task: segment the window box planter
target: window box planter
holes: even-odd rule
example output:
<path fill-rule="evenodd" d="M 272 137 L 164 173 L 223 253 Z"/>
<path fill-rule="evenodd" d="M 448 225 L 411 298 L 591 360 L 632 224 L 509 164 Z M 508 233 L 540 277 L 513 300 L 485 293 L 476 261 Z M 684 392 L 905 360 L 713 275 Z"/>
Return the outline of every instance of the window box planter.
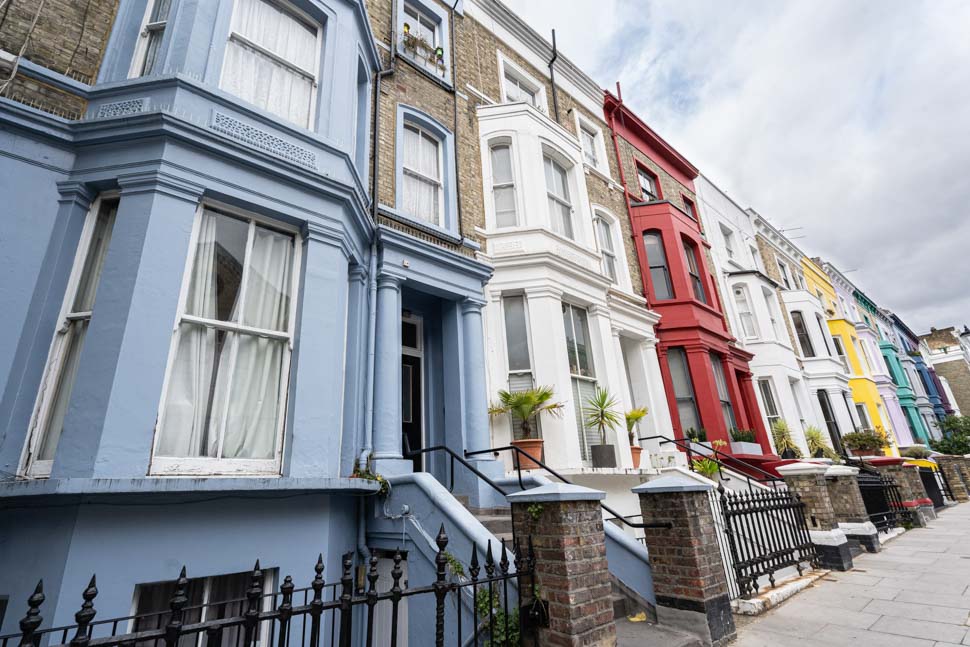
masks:
<path fill-rule="evenodd" d="M 760 445 L 761 444 L 749 442 L 738 442 L 732 441 L 730 444 L 731 451 L 735 454 L 754 454 L 759 455 L 764 454 Z"/>
<path fill-rule="evenodd" d="M 711 442 L 700 442 L 690 441 L 690 446 L 692 451 L 698 454 L 705 456 L 709 456 L 713 455 L 713 448 Z"/>

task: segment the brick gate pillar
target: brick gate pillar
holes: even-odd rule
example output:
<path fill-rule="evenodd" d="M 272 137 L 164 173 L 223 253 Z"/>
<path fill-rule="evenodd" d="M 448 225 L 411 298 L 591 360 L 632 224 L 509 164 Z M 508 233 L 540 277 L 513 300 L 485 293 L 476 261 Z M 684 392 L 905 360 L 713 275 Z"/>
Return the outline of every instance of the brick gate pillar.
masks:
<path fill-rule="evenodd" d="M 850 541 L 855 539 L 867 552 L 877 552 L 881 549 L 877 528 L 870 520 L 857 481 L 858 468 L 844 465 L 833 465 L 826 470 L 825 475 L 828 492 L 837 524 Z"/>
<path fill-rule="evenodd" d="M 800 462 L 781 466 L 775 469 L 782 476 L 789 488 L 797 494 L 805 505 L 805 516 L 811 537 L 818 550 L 820 565 L 824 568 L 843 571 L 850 570 L 853 566 L 849 543 L 845 534 L 839 527 L 834 507 L 831 500 L 825 475 L 829 468 L 827 464 Z"/>
<path fill-rule="evenodd" d="M 604 492 L 574 485 L 555 483 L 508 495 L 516 538 L 524 539 L 531 536 L 536 558 L 535 575 L 540 597 L 548 603 L 549 626 L 540 630 L 539 645 L 609 647 L 616 646 L 616 637 L 602 512 L 599 503 L 605 496 Z"/>
<path fill-rule="evenodd" d="M 947 481 L 952 492 L 954 499 L 959 503 L 970 501 L 970 495 L 964 482 L 961 472 L 960 458 L 955 456 L 945 455 L 940 455 L 933 458 L 939 467 Z"/>
<path fill-rule="evenodd" d="M 649 551 L 659 622 L 686 630 L 699 636 L 708 645 L 719 647 L 735 639 L 736 635 L 724 566 L 720 551 L 709 495 L 713 487 L 682 474 L 675 473 L 643 484 L 632 490 L 639 495 L 643 518 L 655 522 L 670 522 L 671 528 L 645 528 L 645 541 Z"/>

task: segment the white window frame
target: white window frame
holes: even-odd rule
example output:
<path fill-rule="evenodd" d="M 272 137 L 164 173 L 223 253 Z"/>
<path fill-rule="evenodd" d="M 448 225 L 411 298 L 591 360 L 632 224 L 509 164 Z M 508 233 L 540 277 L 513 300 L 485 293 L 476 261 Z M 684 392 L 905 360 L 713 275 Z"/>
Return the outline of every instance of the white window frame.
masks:
<path fill-rule="evenodd" d="M 575 218 L 576 207 L 573 203 L 575 193 L 578 193 L 573 185 L 572 176 L 574 168 L 572 161 L 564 158 L 559 154 L 544 148 L 542 152 L 543 180 L 545 187 L 547 216 L 550 230 L 557 235 L 568 240 L 578 242 L 578 223 Z M 551 192 L 545 174 L 545 165 L 547 159 L 564 170 L 564 180 L 565 196 L 560 196 Z M 572 235 L 567 235 L 565 226 L 561 232 L 557 230 L 554 215 L 548 205 L 550 199 L 569 209 L 570 227 Z"/>
<path fill-rule="evenodd" d="M 570 371 L 570 391 L 579 392 L 579 388 L 573 386 L 573 382 L 581 382 L 591 385 L 595 393 L 598 384 L 593 347 L 592 332 L 593 327 L 590 323 L 590 314 L 588 308 L 564 300 L 561 305 L 569 309 L 569 319 L 574 341 L 576 337 L 577 322 L 574 310 L 580 310 L 585 313 L 586 321 L 586 338 L 589 375 L 584 375 Z M 585 465 L 592 459 L 587 431 L 585 424 L 584 402 L 574 402 L 574 412 L 579 426 L 577 439 L 582 459 Z M 571 348 L 565 336 L 565 321 L 564 323 L 564 341 L 566 341 L 567 359 L 567 367 L 569 363 L 569 356 L 575 354 L 577 367 L 580 371 L 578 357 L 578 351 L 575 346 Z"/>
<path fill-rule="evenodd" d="M 760 335 L 759 327 L 750 296 L 750 292 L 745 284 L 737 284 L 732 287 L 732 293 L 740 322 L 742 335 L 747 339 L 757 339 Z M 747 314 L 751 329 L 750 333 L 745 325 L 745 314 Z M 746 309 L 746 313 L 742 308 L 742 301 Z"/>
<path fill-rule="evenodd" d="M 487 180 L 490 187 L 489 196 L 491 203 L 491 215 L 494 229 L 509 229 L 523 225 L 520 216 L 522 210 L 520 206 L 520 198 L 517 183 L 517 167 L 515 157 L 516 148 L 510 136 L 498 136 L 489 140 L 486 148 L 488 176 Z M 495 200 L 495 189 L 512 188 L 515 220 L 514 225 L 498 225 L 498 212 Z M 500 147 L 505 147 L 509 148 L 510 170 L 511 180 L 508 182 L 496 183 L 492 159 L 492 150 Z"/>
<path fill-rule="evenodd" d="M 870 419 L 868 410 L 865 404 L 861 403 L 855 403 L 856 413 L 859 420 L 860 428 L 864 430 L 873 430 L 874 428 Z"/>
<path fill-rule="evenodd" d="M 609 176 L 606 148 L 602 128 L 589 119 L 581 115 L 578 110 L 574 110 L 577 136 L 582 152 L 583 164 L 606 176 Z M 583 135 L 584 131 L 591 136 L 593 149 L 592 163 L 587 158 L 588 154 L 587 145 L 584 141 Z"/>
<path fill-rule="evenodd" d="M 548 104 L 546 94 L 545 84 L 502 53 L 497 51 L 500 92 L 500 103 L 510 103 L 506 90 L 506 75 L 510 76 L 521 86 L 526 86 L 530 91 L 534 91 L 536 98 L 536 105 L 529 104 L 544 114 L 548 115 Z"/>
<path fill-rule="evenodd" d="M 277 475 L 281 473 L 285 436 L 285 424 L 288 412 L 288 398 L 298 305 L 300 300 L 299 279 L 302 272 L 302 256 L 303 238 L 298 228 L 214 200 L 205 200 L 198 204 L 185 263 L 177 313 L 173 325 L 173 332 L 163 385 L 157 409 L 158 413 L 152 447 L 149 475 L 231 475 L 244 474 Z M 179 346 L 181 323 L 201 324 L 230 332 L 253 334 L 285 342 L 279 393 L 281 403 L 279 417 L 277 422 L 274 457 L 270 459 L 256 459 L 205 457 L 177 457 L 157 456 L 157 450 L 165 414 L 164 409 Z M 206 208 L 250 221 L 246 250 L 246 260 L 252 248 L 255 224 L 262 225 L 293 236 L 294 251 L 292 260 L 291 287 L 287 331 L 257 329 L 240 323 L 209 319 L 186 313 L 186 304 L 193 271 L 201 222 Z"/>
<path fill-rule="evenodd" d="M 402 127 L 402 140 L 398 143 L 404 147 L 404 130 L 410 129 L 418 132 L 419 136 L 427 137 L 435 142 L 437 146 L 439 178 L 433 178 L 407 166 L 405 149 L 402 148 L 400 159 L 401 163 L 402 182 L 404 175 L 410 175 L 421 181 L 432 183 L 437 186 L 437 212 L 435 221 L 427 221 L 418 214 L 405 214 L 421 222 L 428 222 L 439 227 L 445 227 L 445 188 L 444 181 L 445 171 L 444 140 L 433 132 L 406 117 Z M 402 185 L 401 190 L 402 203 L 405 189 Z"/>
<path fill-rule="evenodd" d="M 759 394 L 761 397 L 763 410 L 769 431 L 771 430 L 775 421 L 782 420 L 781 411 L 779 407 L 779 402 L 772 378 L 768 377 L 761 377 L 756 380 L 758 385 Z M 769 396 L 771 406 L 774 410 L 774 414 L 770 413 L 769 408 Z"/>
<path fill-rule="evenodd" d="M 104 201 L 118 198 L 118 192 L 107 192 L 98 196 L 92 203 L 87 212 L 58 316 L 58 327 L 52 337 L 41 382 L 39 386 L 28 428 L 27 438 L 23 448 L 18 473 L 31 478 L 49 478 L 52 468 L 53 460 L 39 460 L 31 458 L 36 454 L 40 440 L 48 433 L 48 429 L 39 429 L 41 419 L 45 421 L 45 425 L 49 424 L 49 415 L 66 350 L 65 346 L 59 338 L 59 334 L 64 328 L 69 318 L 73 319 L 85 314 L 89 321 L 93 311 L 85 313 L 72 313 L 73 305 L 101 206 Z"/>
<path fill-rule="evenodd" d="M 229 22 L 226 44 L 233 41 L 252 49 L 294 72 L 312 80 L 312 87 L 306 125 L 290 121 L 285 117 L 272 112 L 264 108 L 257 108 L 289 123 L 293 123 L 312 131 L 315 130 L 317 99 L 318 101 L 320 74 L 320 62 L 323 44 L 323 25 L 285 0 L 262 0 L 275 6 L 282 12 L 291 14 L 294 18 L 316 29 L 316 53 L 313 70 L 307 70 L 287 60 L 280 55 L 266 48 L 255 43 L 244 36 L 235 32 L 233 28 L 236 6 L 234 2 Z M 220 75 L 219 87 L 222 88 L 222 81 L 224 77 L 227 57 L 223 56 L 222 68 Z"/>
<path fill-rule="evenodd" d="M 139 26 L 138 38 L 133 55 L 128 74 L 128 78 L 140 78 L 145 75 L 144 69 L 151 32 L 156 31 L 162 31 L 161 39 L 164 39 L 164 32 L 167 28 L 168 19 L 151 22 L 150 18 L 156 4 L 160 0 L 147 0 L 145 12 Z M 169 8 L 169 16 L 171 13 L 173 1 Z M 158 47 L 161 48 L 161 42 Z"/>
<path fill-rule="evenodd" d="M 784 289 L 789 290 L 793 290 L 793 281 L 787 264 L 781 260 L 776 260 Z"/>
<path fill-rule="evenodd" d="M 621 278 L 625 278 L 620 267 L 620 257 L 616 249 L 622 249 L 622 246 L 617 246 L 617 237 L 614 227 L 615 219 L 609 216 L 600 209 L 594 209 L 594 232 L 600 254 L 603 256 L 601 267 L 603 275 L 610 279 L 613 284 L 617 285 L 621 285 Z M 605 226 L 611 249 L 606 249 L 603 243 L 599 225 L 600 221 Z M 612 260 L 613 277 L 607 271 L 607 256 Z"/>
<path fill-rule="evenodd" d="M 506 369 L 507 381 L 507 388 L 511 392 L 511 381 L 513 376 L 523 376 L 528 375 L 533 387 L 536 385 L 535 374 L 535 364 L 531 339 L 531 324 L 529 302 L 527 294 L 517 292 L 502 294 L 500 299 L 503 354 Z M 506 299 L 522 299 L 527 354 L 529 365 L 529 369 L 512 369 L 509 364 L 509 337 L 506 310 Z M 515 416 L 511 412 L 508 416 L 510 421 L 510 438 L 514 438 L 517 432 L 515 428 L 516 422 Z M 541 437 L 540 417 L 537 416 L 532 424 L 537 439 Z"/>
<path fill-rule="evenodd" d="M 736 261 L 735 236 L 734 231 L 722 223 L 719 223 L 719 227 L 722 237 L 725 251 L 729 260 Z"/>

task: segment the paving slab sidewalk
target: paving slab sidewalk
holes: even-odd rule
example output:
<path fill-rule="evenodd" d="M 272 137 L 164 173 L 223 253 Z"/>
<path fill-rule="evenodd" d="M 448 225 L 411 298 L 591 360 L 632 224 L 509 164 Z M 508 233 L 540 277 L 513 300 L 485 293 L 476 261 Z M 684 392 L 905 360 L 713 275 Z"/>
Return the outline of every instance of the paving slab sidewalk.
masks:
<path fill-rule="evenodd" d="M 740 628 L 736 647 L 947 647 L 970 644 L 970 504 L 962 504 L 943 511 L 928 527 L 911 530 L 886 545 L 881 553 L 856 557 L 854 570 L 846 573 L 834 572 L 792 599 Z"/>

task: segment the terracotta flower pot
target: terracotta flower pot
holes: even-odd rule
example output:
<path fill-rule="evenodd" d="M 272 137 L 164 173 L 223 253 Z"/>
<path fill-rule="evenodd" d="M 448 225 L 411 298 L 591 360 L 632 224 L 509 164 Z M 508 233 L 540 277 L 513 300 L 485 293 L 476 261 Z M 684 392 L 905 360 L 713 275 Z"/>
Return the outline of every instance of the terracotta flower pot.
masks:
<path fill-rule="evenodd" d="M 518 452 L 518 458 L 521 469 L 526 470 L 539 469 L 542 467 L 534 461 L 538 460 L 541 461 L 543 457 L 543 451 L 544 439 L 527 439 L 513 440 L 511 444 L 516 447 L 522 450 L 523 454 Z M 530 457 L 536 459 L 531 461 Z"/>
<path fill-rule="evenodd" d="M 643 448 L 637 445 L 632 445 L 630 448 L 633 467 L 634 469 L 638 469 L 640 465 L 642 450 L 643 452 Z"/>

